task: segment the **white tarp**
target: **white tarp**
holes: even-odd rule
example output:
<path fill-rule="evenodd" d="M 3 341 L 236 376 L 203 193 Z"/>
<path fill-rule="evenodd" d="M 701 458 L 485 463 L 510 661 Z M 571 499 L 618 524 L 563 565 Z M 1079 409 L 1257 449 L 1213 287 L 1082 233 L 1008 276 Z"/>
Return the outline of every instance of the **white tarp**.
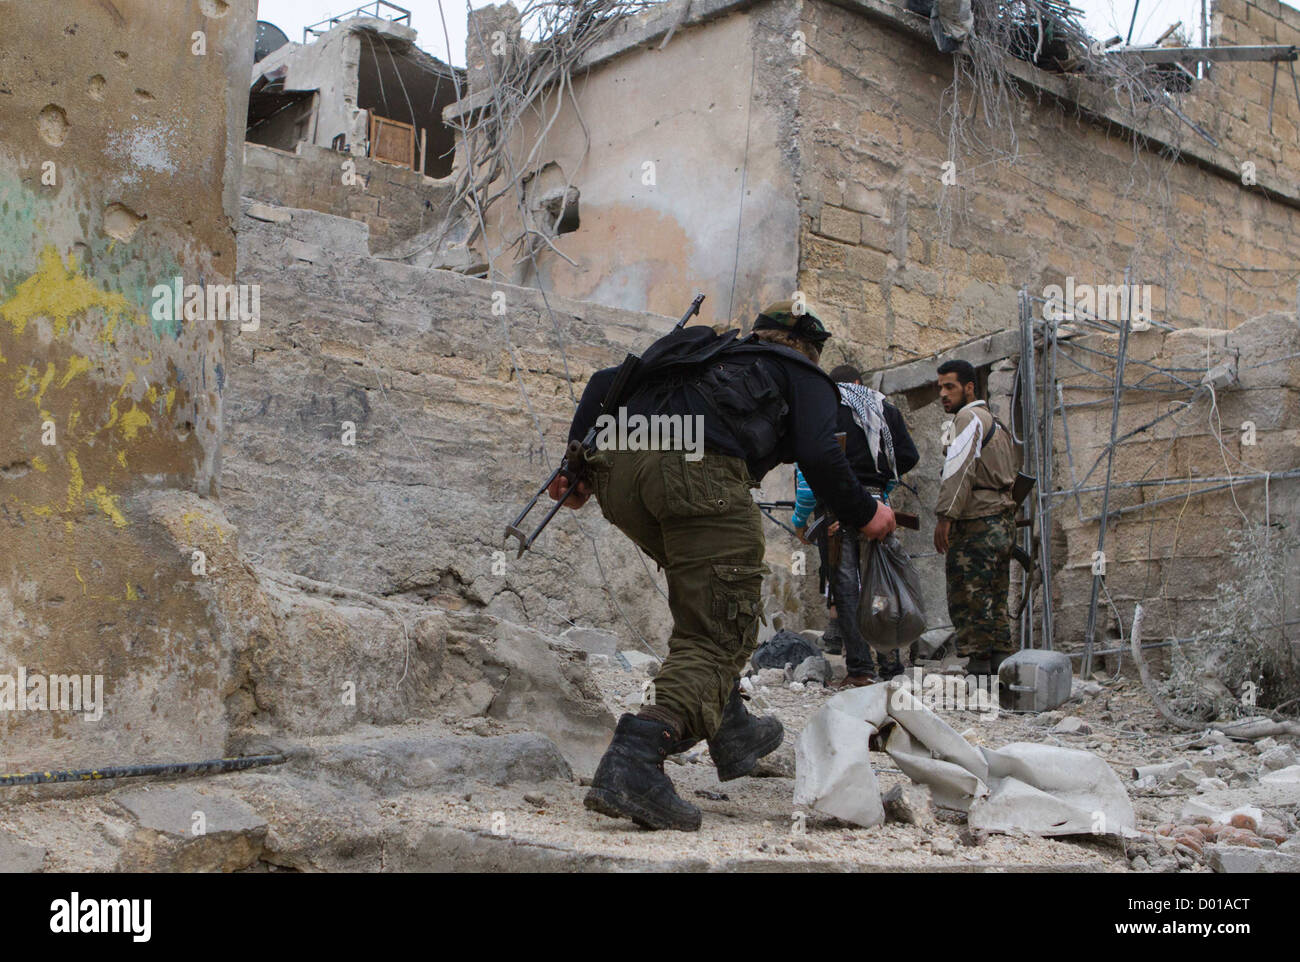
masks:
<path fill-rule="evenodd" d="M 1014 743 L 995 750 L 974 747 L 913 695 L 907 682 L 892 681 L 835 695 L 808 721 L 796 745 L 795 804 L 868 827 L 884 822 L 879 786 L 869 760 L 869 738 L 889 727 L 885 750 L 897 766 L 914 781 L 929 786 L 936 805 L 966 812 L 969 826 L 985 832 L 1023 832 L 1036 835 L 1127 834 L 1136 823 L 1133 807 L 1121 780 L 1101 758 L 1084 751 L 1027 743 Z"/>

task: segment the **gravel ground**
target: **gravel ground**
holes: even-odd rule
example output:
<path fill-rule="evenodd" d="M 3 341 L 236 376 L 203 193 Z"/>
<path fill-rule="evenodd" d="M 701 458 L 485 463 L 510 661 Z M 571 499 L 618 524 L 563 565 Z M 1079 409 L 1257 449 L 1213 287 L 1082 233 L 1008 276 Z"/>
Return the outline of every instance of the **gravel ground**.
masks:
<path fill-rule="evenodd" d="M 759 766 L 759 775 L 720 784 L 703 744 L 685 755 L 686 762 L 665 767 L 681 795 L 699 806 L 705 816 L 699 833 L 651 832 L 582 808 L 584 785 L 551 785 L 541 794 L 509 790 L 488 790 L 442 801 L 428 816 L 473 831 L 498 829 L 519 840 L 595 853 L 655 860 L 703 859 L 713 864 L 741 858 L 794 863 L 845 863 L 850 866 L 927 870 L 998 868 L 1123 871 L 1130 867 L 1124 844 L 1116 840 L 1088 837 L 1053 839 L 994 835 L 980 841 L 969 837 L 960 814 L 942 812 L 926 828 L 891 822 L 868 830 L 806 811 L 800 819 L 793 804 L 794 742 L 807 719 L 834 693 L 815 683 L 797 691 L 780 684 L 760 687 L 750 709 L 780 717 L 788 733 L 781 749 Z M 1136 681 L 1119 681 L 1043 716 L 1001 714 L 995 720 L 974 712 L 947 712 L 944 719 L 975 744 L 996 748 L 1014 741 L 1043 742 L 1093 751 L 1106 759 L 1129 786 L 1134 765 L 1193 755 L 1186 734 L 1156 731 L 1157 717 Z M 593 668 L 593 674 L 613 715 L 636 709 L 647 674 L 614 666 Z M 1141 831 L 1148 832 L 1177 813 L 1189 790 L 1161 796 L 1134 796 Z M 1085 720 L 1092 732 L 1078 735 L 1052 734 L 1049 726 L 1068 714 Z M 907 778 L 893 772 L 889 756 L 874 752 L 882 792 Z M 838 674 L 843 672 L 842 658 L 829 656 Z"/>

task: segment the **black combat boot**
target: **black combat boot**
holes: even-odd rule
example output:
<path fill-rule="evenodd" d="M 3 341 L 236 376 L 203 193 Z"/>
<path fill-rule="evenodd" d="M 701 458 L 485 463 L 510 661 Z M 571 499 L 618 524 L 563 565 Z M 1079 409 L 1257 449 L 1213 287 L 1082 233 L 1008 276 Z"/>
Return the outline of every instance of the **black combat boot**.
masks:
<path fill-rule="evenodd" d="M 701 824 L 701 810 L 677 796 L 671 781 L 663 770 L 664 760 L 676 741 L 673 729 L 661 722 L 624 713 L 619 721 L 612 741 L 601 759 L 584 802 L 586 808 L 611 817 L 627 817 L 643 828 L 697 831 Z"/>
<path fill-rule="evenodd" d="M 754 769 L 760 758 L 776 750 L 782 743 L 784 730 L 780 720 L 770 716 L 757 717 L 749 714 L 744 705 L 744 698 L 737 684 L 733 690 L 723 712 L 721 725 L 707 744 L 720 781 L 727 781 L 747 775 Z"/>

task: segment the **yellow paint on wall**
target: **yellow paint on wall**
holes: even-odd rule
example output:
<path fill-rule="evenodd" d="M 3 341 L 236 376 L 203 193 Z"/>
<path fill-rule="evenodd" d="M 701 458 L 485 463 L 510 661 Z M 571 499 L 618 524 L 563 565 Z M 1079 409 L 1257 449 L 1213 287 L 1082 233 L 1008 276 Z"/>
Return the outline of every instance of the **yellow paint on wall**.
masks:
<path fill-rule="evenodd" d="M 35 469 L 44 473 L 48 471 L 48 466 L 43 457 L 39 456 L 34 456 L 31 461 L 32 465 Z"/>
<path fill-rule="evenodd" d="M 93 366 L 91 361 L 87 358 L 82 356 L 76 355 L 69 359 L 68 367 L 58 384 L 59 389 L 66 388 L 73 378 L 87 371 Z"/>
<path fill-rule="evenodd" d="M 118 507 L 119 495 L 110 495 L 104 485 L 98 485 L 87 497 L 107 516 L 111 519 L 116 527 L 125 527 L 128 523 Z"/>
<path fill-rule="evenodd" d="M 119 449 L 116 456 L 119 463 L 124 469 L 126 466 L 126 453 L 125 449 Z"/>
<path fill-rule="evenodd" d="M 128 442 L 135 440 L 140 429 L 151 425 L 151 419 L 145 410 L 138 407 L 133 402 L 132 408 L 121 416 L 119 428 L 123 436 Z"/>
<path fill-rule="evenodd" d="M 45 393 L 53 379 L 55 372 L 55 367 L 53 362 L 47 362 L 47 366 L 45 372 L 40 381 L 37 392 L 33 400 L 39 409 L 39 407 Z"/>
<path fill-rule="evenodd" d="M 131 583 L 129 581 L 126 585 L 125 600 L 130 601 L 134 601 L 139 599 L 139 596 Z"/>
<path fill-rule="evenodd" d="M 122 317 L 133 318 L 137 313 L 123 294 L 101 290 L 89 277 L 80 273 L 76 255 L 70 255 L 65 265 L 53 245 L 48 245 L 40 253 L 36 272 L 17 285 L 12 296 L 0 306 L 0 317 L 9 322 L 15 335 L 21 335 L 30 321 L 38 317 L 49 317 L 57 334 L 62 336 L 67 330 L 71 319 L 92 308 L 101 308 L 109 318 L 109 330 Z M 141 316 L 137 323 L 145 323 Z"/>
<path fill-rule="evenodd" d="M 74 566 L 74 575 L 81 585 L 83 589 L 83 595 L 87 594 L 87 585 L 76 566 Z"/>
<path fill-rule="evenodd" d="M 84 489 L 84 480 L 77 456 L 74 451 L 68 451 L 66 457 L 70 470 L 70 478 L 68 492 L 67 510 L 71 510 L 82 504 L 82 497 Z"/>
<path fill-rule="evenodd" d="M 200 522 L 205 534 L 215 534 L 219 543 L 225 544 L 225 530 L 219 525 L 212 523 L 200 512 L 190 511 L 182 514 L 182 519 L 185 529 L 185 536 L 187 540 L 194 541 L 190 529 L 192 523 L 196 521 Z"/>
<path fill-rule="evenodd" d="M 176 388 L 174 387 L 169 389 L 166 395 L 166 411 L 169 415 L 172 410 L 176 395 Z"/>
<path fill-rule="evenodd" d="M 80 411 L 74 410 L 70 412 L 67 423 L 66 433 L 70 435 L 73 433 L 80 416 Z"/>

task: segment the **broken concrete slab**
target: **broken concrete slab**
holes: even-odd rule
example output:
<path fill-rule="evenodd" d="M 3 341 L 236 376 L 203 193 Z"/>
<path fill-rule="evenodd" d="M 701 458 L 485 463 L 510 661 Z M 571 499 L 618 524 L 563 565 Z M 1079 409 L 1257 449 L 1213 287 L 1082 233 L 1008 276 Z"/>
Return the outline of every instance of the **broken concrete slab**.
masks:
<path fill-rule="evenodd" d="M 824 685 L 829 681 L 832 671 L 830 664 L 824 656 L 813 656 L 803 660 L 794 670 L 793 682 L 806 684 L 812 682 Z"/>
<path fill-rule="evenodd" d="M 1263 752 L 1259 757 L 1259 762 L 1263 768 L 1270 770 L 1279 770 L 1297 765 L 1297 756 L 1293 748 L 1288 745 L 1279 745 Z"/>
<path fill-rule="evenodd" d="M 42 871 L 47 850 L 42 846 L 31 844 L 5 833 L 0 835 L 0 873 L 34 873 Z"/>
<path fill-rule="evenodd" d="M 249 205 L 244 211 L 245 216 L 264 222 L 275 223 L 289 223 L 292 219 L 292 214 L 288 209 L 258 202 Z"/>
<path fill-rule="evenodd" d="M 642 672 L 653 669 L 657 669 L 660 663 L 659 659 L 644 652 L 636 650 L 623 650 L 618 653 L 628 664 L 633 671 Z"/>
<path fill-rule="evenodd" d="M 1090 734 L 1092 730 L 1091 726 L 1076 716 L 1067 716 L 1054 726 L 1051 730 L 1054 734 L 1064 734 L 1079 735 Z"/>
<path fill-rule="evenodd" d="M 1248 874 L 1263 873 L 1300 872 L 1300 856 L 1290 855 L 1275 851 L 1236 846 L 1214 844 L 1206 847 L 1208 861 L 1213 870 L 1220 873 L 1231 873 Z"/>
<path fill-rule="evenodd" d="M 238 799 L 209 789 L 191 785 L 157 786 L 119 793 L 113 799 L 133 816 L 140 827 L 164 834 L 189 837 L 198 835 L 194 828 L 201 822 L 205 834 L 253 832 L 265 829 L 266 823 L 251 807 Z"/>
<path fill-rule="evenodd" d="M 508 622 L 498 620 L 482 655 L 485 667 L 504 672 L 504 676 L 487 712 L 488 716 L 542 733 L 555 743 L 576 774 L 589 778 L 608 745 L 615 723 L 586 667 L 578 656 L 550 643 L 545 634 Z"/>
<path fill-rule="evenodd" d="M 245 802 L 211 786 L 167 785 L 122 792 L 113 799 L 134 818 L 137 828 L 123 843 L 118 866 L 124 871 L 228 872 L 249 867 L 259 860 L 268 828 L 267 823 Z"/>
<path fill-rule="evenodd" d="M 1260 784 L 1268 786 L 1293 787 L 1300 793 L 1300 765 L 1292 765 L 1260 776 Z"/>
<path fill-rule="evenodd" d="M 559 636 L 561 641 L 573 645 L 589 654 L 596 654 L 614 658 L 618 650 L 618 637 L 611 632 L 593 628 L 575 626 L 566 630 Z"/>
<path fill-rule="evenodd" d="M 302 776 L 322 771 L 348 781 L 364 783 L 381 796 L 412 790 L 456 791 L 471 783 L 499 786 L 532 785 L 557 779 L 571 782 L 574 773 L 553 740 L 539 733 L 522 733 L 494 736 L 463 735 L 442 737 L 413 734 L 389 734 L 384 732 L 359 740 L 324 739 L 290 760 L 289 767 Z"/>

